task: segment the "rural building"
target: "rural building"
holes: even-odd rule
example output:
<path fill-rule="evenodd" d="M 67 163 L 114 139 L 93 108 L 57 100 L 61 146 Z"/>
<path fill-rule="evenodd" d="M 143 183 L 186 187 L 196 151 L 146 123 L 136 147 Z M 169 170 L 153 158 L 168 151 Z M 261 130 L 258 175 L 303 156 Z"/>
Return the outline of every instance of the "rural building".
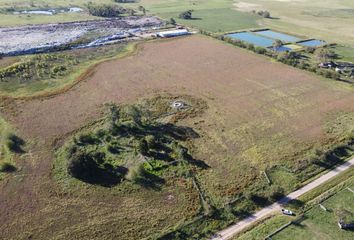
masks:
<path fill-rule="evenodd" d="M 188 30 L 186 29 L 175 29 L 177 30 L 172 30 L 168 31 L 158 32 L 157 35 L 159 37 L 165 38 L 181 36 L 190 34 Z"/>

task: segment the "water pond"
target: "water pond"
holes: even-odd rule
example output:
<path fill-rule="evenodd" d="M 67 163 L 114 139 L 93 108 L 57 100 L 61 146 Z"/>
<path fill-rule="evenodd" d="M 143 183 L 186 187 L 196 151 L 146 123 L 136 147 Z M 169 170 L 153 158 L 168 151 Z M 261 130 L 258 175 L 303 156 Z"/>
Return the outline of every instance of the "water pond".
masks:
<path fill-rule="evenodd" d="M 248 32 L 241 32 L 239 33 L 235 33 L 226 35 L 226 37 L 243 41 L 250 43 L 256 46 L 263 47 L 269 47 L 273 45 L 274 40 L 264 37 Z"/>
<path fill-rule="evenodd" d="M 321 46 L 326 44 L 326 42 L 322 40 L 318 40 L 314 39 L 312 40 L 310 40 L 297 43 L 299 45 L 307 47 L 316 47 Z"/>
<path fill-rule="evenodd" d="M 302 40 L 294 36 L 286 34 L 273 31 L 269 30 L 264 30 L 262 31 L 257 31 L 253 33 L 260 35 L 271 38 L 283 41 L 284 42 L 296 42 Z"/>

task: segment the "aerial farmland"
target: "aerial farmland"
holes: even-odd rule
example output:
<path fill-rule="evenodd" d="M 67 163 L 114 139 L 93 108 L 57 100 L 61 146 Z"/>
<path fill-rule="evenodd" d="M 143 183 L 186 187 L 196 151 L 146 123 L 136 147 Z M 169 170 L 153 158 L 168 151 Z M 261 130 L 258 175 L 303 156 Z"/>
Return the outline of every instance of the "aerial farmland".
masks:
<path fill-rule="evenodd" d="M 354 6 L 350 1 L 320 1 L 200 0 L 190 1 L 162 0 L 47 1 L 16 1 L 0 0 L 0 239 L 266 239 L 353 239 L 353 203 L 354 105 L 354 46 L 350 29 L 354 20 L 352 13 Z M 295 10 L 288 16 L 286 6 Z"/>

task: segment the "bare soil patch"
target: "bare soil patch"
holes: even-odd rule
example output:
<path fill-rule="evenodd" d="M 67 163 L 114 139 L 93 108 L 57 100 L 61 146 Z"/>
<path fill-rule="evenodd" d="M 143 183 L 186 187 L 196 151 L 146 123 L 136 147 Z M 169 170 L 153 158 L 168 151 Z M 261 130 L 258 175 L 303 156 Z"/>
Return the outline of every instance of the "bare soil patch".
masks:
<path fill-rule="evenodd" d="M 73 46 L 78 46 L 86 41 L 91 42 L 103 36 L 113 36 L 118 37 L 117 34 L 125 34 L 129 31 L 138 30 L 138 31 L 144 28 L 161 27 L 164 23 L 156 17 L 151 17 L 145 16 L 143 17 L 135 16 L 124 17 L 100 20 L 81 21 L 52 24 L 47 24 L 29 25 L 17 27 L 0 28 L 0 53 L 6 55 L 14 55 L 29 54 L 39 52 L 46 52 L 70 44 Z"/>
<path fill-rule="evenodd" d="M 165 200 L 167 193 L 155 193 L 153 201 L 142 198 L 135 200 L 119 196 L 111 196 L 107 193 L 96 199 L 82 196 L 82 198 L 61 195 L 50 175 L 53 158 L 53 141 L 68 134 L 100 116 L 103 104 L 108 102 L 125 103 L 133 102 L 142 97 L 148 97 L 158 94 L 189 95 L 204 99 L 210 105 L 204 114 L 191 120 L 183 120 L 182 124 L 193 126 L 201 136 L 196 142 L 195 155 L 212 167 L 200 176 L 203 186 L 212 197 L 219 200 L 225 196 L 233 196 L 241 191 L 259 176 L 259 171 L 267 166 L 289 160 L 299 160 L 303 157 L 302 153 L 315 144 L 332 142 L 338 136 L 327 133 L 324 126 L 337 114 L 354 111 L 354 95 L 352 90 L 344 88 L 342 84 L 328 81 L 279 63 L 271 62 L 267 59 L 202 36 L 193 36 L 172 40 L 156 41 L 141 45 L 138 54 L 123 59 L 106 62 L 98 65 L 88 77 L 66 92 L 52 97 L 27 101 L 17 101 L 8 106 L 4 110 L 7 119 L 17 127 L 24 138 L 33 142 L 32 158 L 25 158 L 22 172 L 26 175 L 18 182 L 15 177 L 0 183 L 1 196 L 0 211 L 5 216 L 0 219 L 1 237 L 8 238 L 21 227 L 22 237 L 27 232 L 33 232 L 33 236 L 41 237 L 50 236 L 58 238 L 71 236 L 84 237 L 95 230 L 94 238 L 99 236 L 119 236 L 125 239 L 147 236 L 149 232 L 133 232 L 129 231 L 136 219 L 129 216 L 128 207 L 146 205 L 145 211 L 133 216 L 148 222 L 147 227 L 160 231 L 167 227 L 161 218 L 165 217 L 176 223 L 185 217 L 190 217 L 187 207 L 184 212 L 175 210 L 182 201 L 187 206 L 194 204 L 193 200 L 175 200 L 169 204 L 165 216 L 159 216 L 157 210 Z M 117 232 L 117 226 L 121 223 L 127 228 L 125 232 Z M 342 134 L 349 129 L 343 129 L 335 134 Z M 42 221 L 49 217 L 53 221 Z M 122 214 L 112 214 L 119 210 Z M 16 189 L 17 193 L 10 193 Z M 92 212 L 99 214 L 93 216 Z"/>

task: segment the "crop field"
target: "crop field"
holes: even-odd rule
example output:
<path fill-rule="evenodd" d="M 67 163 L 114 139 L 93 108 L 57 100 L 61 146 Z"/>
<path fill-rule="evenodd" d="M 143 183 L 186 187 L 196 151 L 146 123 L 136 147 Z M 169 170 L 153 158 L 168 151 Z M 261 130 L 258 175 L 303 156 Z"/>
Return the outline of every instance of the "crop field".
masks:
<path fill-rule="evenodd" d="M 239 11 L 249 12 L 253 10 L 266 10 L 270 12 L 273 19 L 263 19 L 262 22 L 268 27 L 287 32 L 291 29 L 296 30 L 295 34 L 307 36 L 311 36 L 331 42 L 354 45 L 352 27 L 354 23 L 353 14 L 354 2 L 350 0 L 306 0 L 302 1 L 288 0 L 281 1 L 275 0 L 264 1 L 256 0 L 241 0 L 234 3 L 235 9 Z"/>
<path fill-rule="evenodd" d="M 139 100 L 167 95 L 175 98 L 200 99 L 205 103 L 203 111 L 177 121 L 177 126 L 191 127 L 200 136 L 192 140 L 193 147 L 189 150 L 193 158 L 204 162 L 209 168 L 195 173 L 200 186 L 210 205 L 217 208 L 240 196 L 246 199 L 233 205 L 235 216 L 240 210 L 249 211 L 257 207 L 257 201 L 248 201 L 248 194 L 264 194 L 257 197 L 270 199 L 273 187 L 268 185 L 261 171 L 268 171 L 274 186 L 285 192 L 291 191 L 302 182 L 334 163 L 351 150 L 349 146 L 334 153 L 330 159 L 320 157 L 339 144 L 346 144 L 351 138 L 354 130 L 353 119 L 353 89 L 344 83 L 330 81 L 279 63 L 272 62 L 267 59 L 204 36 L 193 36 L 170 40 L 153 41 L 139 45 L 137 54 L 105 62 L 96 66 L 88 75 L 69 90 L 47 98 L 33 98 L 29 100 L 12 100 L 2 103 L 4 118 L 18 130 L 18 134 L 28 143 L 26 147 L 29 158 L 16 162 L 21 170 L 19 178 L 11 177 L 11 181 L 0 183 L 4 198 L 0 205 L 3 216 L 0 220 L 2 238 L 11 238 L 15 229 L 21 228 L 21 238 L 72 237 L 98 239 L 102 237 L 132 239 L 162 235 L 199 215 L 201 203 L 190 179 L 175 180 L 165 176 L 166 183 L 159 189 L 142 189 L 130 184 L 110 188 L 69 180 L 63 170 L 60 150 L 68 138 L 104 115 L 106 103 L 127 104 L 136 104 Z M 129 140 L 120 140 L 124 145 L 129 146 Z"/>

